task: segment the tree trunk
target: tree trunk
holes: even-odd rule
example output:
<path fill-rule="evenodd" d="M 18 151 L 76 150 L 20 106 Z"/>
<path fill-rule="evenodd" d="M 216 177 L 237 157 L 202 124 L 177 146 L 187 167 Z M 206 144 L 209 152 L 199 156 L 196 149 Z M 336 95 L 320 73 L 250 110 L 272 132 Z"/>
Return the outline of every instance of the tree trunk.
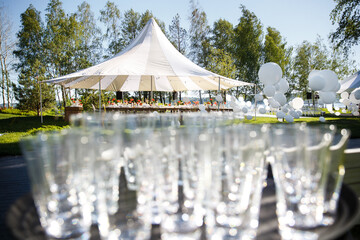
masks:
<path fill-rule="evenodd" d="M 2 92 L 3 104 L 4 109 L 6 105 L 5 98 L 5 74 L 3 61 L 3 57 L 1 55 L 1 65 L 2 79 L 2 83 L 1 81 L 2 87 L 1 85 L 2 89 Z"/>
<path fill-rule="evenodd" d="M 6 83 L 6 90 L 7 98 L 8 108 L 10 108 L 10 86 L 11 82 L 10 84 L 9 74 L 7 68 L 6 62 L 6 58 L 4 58 L 4 67 L 5 71 Z"/>
<path fill-rule="evenodd" d="M 67 99 L 66 96 L 66 91 L 65 93 L 66 89 L 65 90 L 64 86 L 61 86 L 62 95 L 63 99 L 63 103 L 64 109 L 66 107 L 66 103 Z"/>

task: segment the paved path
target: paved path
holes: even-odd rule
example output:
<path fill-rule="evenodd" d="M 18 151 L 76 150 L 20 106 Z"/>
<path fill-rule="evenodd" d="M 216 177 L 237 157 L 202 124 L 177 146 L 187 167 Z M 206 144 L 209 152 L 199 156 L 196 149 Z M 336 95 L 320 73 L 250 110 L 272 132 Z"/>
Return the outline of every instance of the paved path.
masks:
<path fill-rule="evenodd" d="M 0 158 L 0 240 L 13 240 L 9 231 L 6 227 L 5 222 L 6 213 L 9 208 L 14 202 L 16 200 L 30 191 L 30 185 L 26 168 L 26 164 L 22 156 L 14 156 L 12 157 L 6 157 Z M 348 148 L 360 148 L 360 139 L 351 139 L 348 144 Z"/>

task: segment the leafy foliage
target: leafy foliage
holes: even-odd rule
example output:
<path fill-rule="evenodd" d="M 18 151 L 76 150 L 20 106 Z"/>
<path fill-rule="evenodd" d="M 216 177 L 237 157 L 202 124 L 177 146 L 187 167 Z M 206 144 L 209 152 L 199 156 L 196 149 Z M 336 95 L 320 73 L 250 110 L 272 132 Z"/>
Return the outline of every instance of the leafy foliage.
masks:
<path fill-rule="evenodd" d="M 169 27 L 169 39 L 175 47 L 180 53 L 185 54 L 187 45 L 187 31 L 183 28 L 181 27 L 180 20 L 180 15 L 178 14 L 176 14 L 172 20 L 172 22 L 170 26 Z"/>
<path fill-rule="evenodd" d="M 335 43 L 337 48 L 342 46 L 346 52 L 353 46 L 359 44 L 360 34 L 360 0 L 334 0 L 337 4 L 332 11 L 330 15 L 333 25 L 336 24 L 338 25 L 336 30 L 332 33 L 330 37 L 332 42 Z"/>
<path fill-rule="evenodd" d="M 18 107 L 20 109 L 34 110 L 40 113 L 40 86 L 42 93 L 42 104 L 44 108 L 48 108 L 54 106 L 54 93 L 52 87 L 45 84 L 41 84 L 41 81 L 45 79 L 46 72 L 46 68 L 43 42 L 44 38 L 44 29 L 41 21 L 40 14 L 31 4 L 29 7 L 21 16 L 22 29 L 17 34 L 18 39 L 17 50 L 14 51 L 15 56 L 19 59 L 16 65 L 16 69 L 20 72 L 18 81 L 19 85 L 13 84 L 13 90 L 17 101 L 19 102 Z"/>

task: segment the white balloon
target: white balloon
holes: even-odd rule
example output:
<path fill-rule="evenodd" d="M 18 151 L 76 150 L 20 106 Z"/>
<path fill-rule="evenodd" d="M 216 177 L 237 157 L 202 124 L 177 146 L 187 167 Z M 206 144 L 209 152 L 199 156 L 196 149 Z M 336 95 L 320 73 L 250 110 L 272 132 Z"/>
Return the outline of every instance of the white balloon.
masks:
<path fill-rule="evenodd" d="M 329 104 L 334 103 L 334 102 L 336 99 L 336 93 L 332 92 L 326 92 L 320 91 L 319 93 L 320 99 L 324 102 L 322 103 Z"/>
<path fill-rule="evenodd" d="M 335 112 L 336 117 L 337 116 L 340 116 L 342 114 L 339 112 Z"/>
<path fill-rule="evenodd" d="M 355 94 L 353 91 L 350 95 L 349 99 L 352 103 L 356 104 L 360 103 L 360 100 L 356 99 Z"/>
<path fill-rule="evenodd" d="M 285 106 L 284 105 L 281 109 L 282 112 L 287 113 L 288 113 L 289 109 Z"/>
<path fill-rule="evenodd" d="M 355 116 L 359 116 L 360 115 L 359 112 L 353 112 L 352 114 Z"/>
<path fill-rule="evenodd" d="M 360 100 L 360 88 L 358 91 L 357 89 L 354 93 L 354 96 L 356 100 Z"/>
<path fill-rule="evenodd" d="M 263 95 L 261 94 L 256 94 L 255 96 L 255 100 L 258 101 L 262 101 L 263 99 Z"/>
<path fill-rule="evenodd" d="M 301 109 L 303 107 L 304 103 L 303 99 L 298 97 L 296 99 L 295 97 L 292 101 L 292 105 L 294 109 Z"/>
<path fill-rule="evenodd" d="M 252 104 L 251 105 L 251 101 L 247 101 L 246 104 L 247 107 L 250 108 L 251 108 Z"/>
<path fill-rule="evenodd" d="M 251 120 L 253 118 L 252 115 L 246 115 L 247 120 Z"/>
<path fill-rule="evenodd" d="M 349 93 L 347 92 L 342 92 L 341 95 L 340 95 L 342 99 L 348 99 L 349 97 Z"/>
<path fill-rule="evenodd" d="M 285 118 L 286 121 L 290 123 L 291 123 L 295 120 L 294 119 L 291 115 L 286 115 Z"/>
<path fill-rule="evenodd" d="M 215 98 L 217 102 L 222 103 L 223 102 L 223 98 L 219 93 Z"/>
<path fill-rule="evenodd" d="M 298 116 L 296 112 L 297 111 L 292 110 L 288 113 L 295 118 L 297 116 Z"/>
<path fill-rule="evenodd" d="M 263 114 L 267 113 L 266 112 L 265 108 L 261 107 L 260 109 L 259 107 L 259 113 Z"/>
<path fill-rule="evenodd" d="M 272 85 L 275 84 L 281 79 L 282 75 L 282 71 L 279 65 L 275 63 L 271 62 L 269 62 L 264 64 L 260 67 L 258 74 L 259 78 L 259 80 L 264 84 Z"/>
<path fill-rule="evenodd" d="M 264 99 L 263 101 L 266 106 L 269 104 L 268 99 Z"/>
<path fill-rule="evenodd" d="M 321 116 L 320 118 L 319 116 L 319 121 L 321 122 L 325 122 L 325 118 Z"/>
<path fill-rule="evenodd" d="M 287 92 L 289 88 L 289 84 L 287 80 L 284 78 L 282 78 L 277 85 L 279 86 L 278 91 L 282 93 L 286 93 Z"/>
<path fill-rule="evenodd" d="M 274 85 L 273 85 L 275 88 L 277 93 L 279 91 L 280 87 L 279 83 L 280 81 Z"/>
<path fill-rule="evenodd" d="M 339 81 L 336 86 L 336 87 L 331 91 L 336 92 L 341 88 L 341 85 Z"/>
<path fill-rule="evenodd" d="M 334 71 L 328 70 L 323 70 L 318 73 L 325 79 L 325 85 L 323 89 L 321 90 L 324 92 L 334 91 L 334 90 L 337 86 L 338 82 L 338 78 Z"/>
<path fill-rule="evenodd" d="M 247 107 L 243 107 L 242 110 L 242 112 L 247 113 L 248 112 L 248 108 Z"/>
<path fill-rule="evenodd" d="M 309 86 L 313 91 L 317 91 L 321 90 L 325 87 L 326 81 L 321 75 L 317 74 L 313 74 L 311 78 L 309 76 Z"/>
<path fill-rule="evenodd" d="M 279 118 L 285 118 L 286 114 L 284 112 L 280 111 L 279 110 L 276 114 L 276 117 Z"/>
<path fill-rule="evenodd" d="M 263 90 L 264 94 L 268 97 L 273 97 L 276 91 L 275 87 L 272 85 L 266 85 Z"/>
<path fill-rule="evenodd" d="M 309 75 L 308 78 L 308 79 L 312 78 L 312 77 L 320 72 L 320 70 L 312 70 Z"/>
<path fill-rule="evenodd" d="M 276 108 L 280 107 L 280 105 L 275 99 L 271 98 L 269 98 L 269 103 L 271 107 Z"/>
<path fill-rule="evenodd" d="M 301 114 L 303 114 L 301 110 L 296 110 L 296 112 L 299 116 L 299 117 L 303 115 Z"/>
<path fill-rule="evenodd" d="M 287 101 L 286 102 L 286 98 L 284 94 L 280 92 L 278 92 L 274 94 L 274 98 L 281 106 L 285 105 Z"/>

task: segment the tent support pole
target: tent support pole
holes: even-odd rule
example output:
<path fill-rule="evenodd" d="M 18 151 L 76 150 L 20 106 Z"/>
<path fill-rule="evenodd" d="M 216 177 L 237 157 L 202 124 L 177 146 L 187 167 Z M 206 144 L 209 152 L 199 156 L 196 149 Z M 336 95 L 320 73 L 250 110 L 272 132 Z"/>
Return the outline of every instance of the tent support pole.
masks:
<path fill-rule="evenodd" d="M 257 86 L 255 83 L 255 92 L 254 96 L 255 102 L 255 121 L 256 119 L 257 105 L 256 96 L 255 96 L 257 93 Z"/>
<path fill-rule="evenodd" d="M 152 101 L 153 97 L 153 87 L 152 89 L 153 83 L 153 77 L 151 74 L 151 88 L 150 99 L 150 103 Z"/>
<path fill-rule="evenodd" d="M 219 76 L 218 89 L 218 96 L 220 93 L 220 78 Z M 220 104 L 220 103 L 218 103 L 218 110 L 219 112 Z"/>
<path fill-rule="evenodd" d="M 42 102 L 42 95 L 41 82 L 39 81 L 40 95 L 40 105 L 41 119 L 41 123 L 43 123 L 43 117 Z"/>
<path fill-rule="evenodd" d="M 101 115 L 101 78 L 99 81 L 99 112 Z"/>

